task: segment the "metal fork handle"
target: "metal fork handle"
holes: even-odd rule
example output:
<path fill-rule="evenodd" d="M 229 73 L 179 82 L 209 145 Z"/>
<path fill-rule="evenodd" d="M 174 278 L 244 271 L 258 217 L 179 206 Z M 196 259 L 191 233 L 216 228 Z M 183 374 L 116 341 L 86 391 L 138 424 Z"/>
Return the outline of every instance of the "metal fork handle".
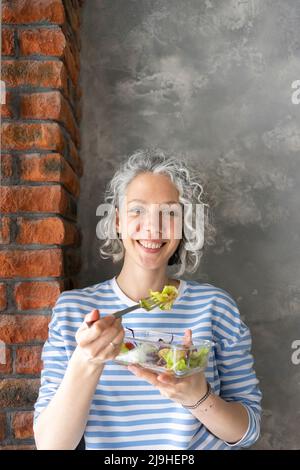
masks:
<path fill-rule="evenodd" d="M 141 305 L 137 304 L 136 305 L 129 307 L 119 311 L 115 312 L 112 314 L 115 318 L 119 318 L 123 316 L 123 315 L 140 307 L 140 306 Z M 88 327 L 91 327 L 95 321 L 88 321 L 86 323 Z"/>
<path fill-rule="evenodd" d="M 138 308 L 144 308 L 142 307 L 141 307 L 140 303 L 137 304 L 117 312 L 113 313 L 113 316 L 117 318 L 121 317 L 127 313 L 128 313 Z M 162 302 L 154 302 L 149 308 L 149 310 L 153 310 L 152 309 L 161 305 L 162 305 Z"/>
<path fill-rule="evenodd" d="M 140 304 L 137 304 L 132 306 L 116 312 L 112 314 L 115 318 L 119 318 L 121 317 L 125 314 L 130 312 L 140 307 Z"/>
<path fill-rule="evenodd" d="M 121 310 L 113 313 L 112 315 L 116 318 L 119 318 L 126 314 L 138 308 L 142 308 L 141 307 L 139 303 Z M 155 303 L 153 303 L 153 304 L 149 310 L 151 310 L 156 307 L 162 304 L 159 302 Z M 85 323 L 89 326 L 87 327 L 91 327 L 94 322 L 95 321 L 90 321 L 88 322 Z"/>

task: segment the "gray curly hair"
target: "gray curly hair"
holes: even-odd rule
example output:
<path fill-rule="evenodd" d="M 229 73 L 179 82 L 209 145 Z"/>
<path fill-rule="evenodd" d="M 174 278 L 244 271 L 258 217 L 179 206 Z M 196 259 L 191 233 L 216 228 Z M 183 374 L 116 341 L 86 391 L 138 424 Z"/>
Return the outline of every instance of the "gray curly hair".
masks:
<path fill-rule="evenodd" d="M 125 252 L 124 246 L 122 241 L 118 236 L 116 229 L 115 208 L 118 207 L 118 201 L 122 199 L 126 193 L 127 185 L 138 175 L 145 172 L 160 173 L 168 176 L 176 187 L 179 192 L 179 202 L 183 205 L 203 204 L 208 208 L 209 206 L 207 196 L 204 192 L 202 185 L 199 181 L 200 177 L 194 168 L 189 168 L 183 161 L 176 158 L 159 149 L 138 149 L 120 166 L 108 184 L 105 191 L 105 202 L 108 208 L 107 213 L 98 224 L 97 229 L 97 235 L 101 234 L 101 238 L 104 242 L 100 248 L 100 255 L 103 259 L 112 258 L 113 262 L 115 263 L 123 259 Z M 209 214 L 207 210 L 204 211 L 204 242 L 200 249 L 190 250 L 186 249 L 189 241 L 184 233 L 175 252 L 170 258 L 168 262 L 168 266 L 177 265 L 178 269 L 173 275 L 177 278 L 185 273 L 194 273 L 198 268 L 203 252 L 204 246 L 214 244 L 215 240 L 215 229 L 211 223 Z M 203 234 L 194 234 L 202 238 Z"/>

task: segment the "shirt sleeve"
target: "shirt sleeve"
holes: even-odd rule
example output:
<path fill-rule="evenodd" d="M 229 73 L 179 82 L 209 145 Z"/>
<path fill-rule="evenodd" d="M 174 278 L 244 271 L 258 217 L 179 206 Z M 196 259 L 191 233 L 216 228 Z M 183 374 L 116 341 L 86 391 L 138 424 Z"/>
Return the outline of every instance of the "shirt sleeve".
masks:
<path fill-rule="evenodd" d="M 248 447 L 254 444 L 257 440 L 260 434 L 261 406 L 262 394 L 258 386 L 259 382 L 253 367 L 253 357 L 251 353 L 252 341 L 250 331 L 243 321 L 241 320 L 239 310 L 234 300 L 226 292 L 221 302 L 217 302 L 216 308 L 217 314 L 214 321 L 214 334 L 216 342 L 216 357 L 217 367 L 220 379 L 220 397 L 227 401 L 233 401 L 241 403 L 245 408 L 248 414 L 248 428 L 244 435 L 238 442 L 232 443 L 224 442 L 230 447 Z"/>
<path fill-rule="evenodd" d="M 56 392 L 64 376 L 68 363 L 68 357 L 61 331 L 59 323 L 58 313 L 56 309 L 59 304 L 62 300 L 63 294 L 61 294 L 58 299 L 52 311 L 52 316 L 48 328 L 48 338 L 43 346 L 42 353 L 43 368 L 41 372 L 41 381 L 38 398 L 34 406 L 34 423 L 39 415 L 47 406 Z"/>

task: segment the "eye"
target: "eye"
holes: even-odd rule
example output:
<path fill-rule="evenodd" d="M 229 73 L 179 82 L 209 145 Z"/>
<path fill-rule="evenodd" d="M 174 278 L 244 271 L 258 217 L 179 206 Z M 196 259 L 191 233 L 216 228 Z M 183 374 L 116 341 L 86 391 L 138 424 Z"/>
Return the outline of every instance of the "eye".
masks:
<path fill-rule="evenodd" d="M 143 209 L 141 208 L 135 207 L 137 208 L 133 208 L 129 210 L 129 212 L 134 214 L 136 215 L 140 215 L 143 211 Z"/>
<path fill-rule="evenodd" d="M 174 217 L 178 215 L 178 213 L 174 210 L 162 210 L 161 213 L 165 215 L 166 215 L 166 214 L 171 216 Z"/>

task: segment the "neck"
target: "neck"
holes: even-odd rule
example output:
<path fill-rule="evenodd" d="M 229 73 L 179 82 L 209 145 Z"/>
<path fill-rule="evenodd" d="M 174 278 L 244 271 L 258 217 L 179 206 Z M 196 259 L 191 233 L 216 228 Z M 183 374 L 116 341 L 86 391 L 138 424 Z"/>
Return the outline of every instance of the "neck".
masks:
<path fill-rule="evenodd" d="M 178 280 L 168 278 L 165 267 L 155 270 L 146 270 L 139 266 L 129 267 L 125 259 L 121 272 L 116 278 L 118 285 L 127 297 L 137 302 L 141 299 L 149 296 L 149 289 L 156 291 L 161 291 L 165 285 L 172 285 L 178 288 L 179 284 Z"/>

